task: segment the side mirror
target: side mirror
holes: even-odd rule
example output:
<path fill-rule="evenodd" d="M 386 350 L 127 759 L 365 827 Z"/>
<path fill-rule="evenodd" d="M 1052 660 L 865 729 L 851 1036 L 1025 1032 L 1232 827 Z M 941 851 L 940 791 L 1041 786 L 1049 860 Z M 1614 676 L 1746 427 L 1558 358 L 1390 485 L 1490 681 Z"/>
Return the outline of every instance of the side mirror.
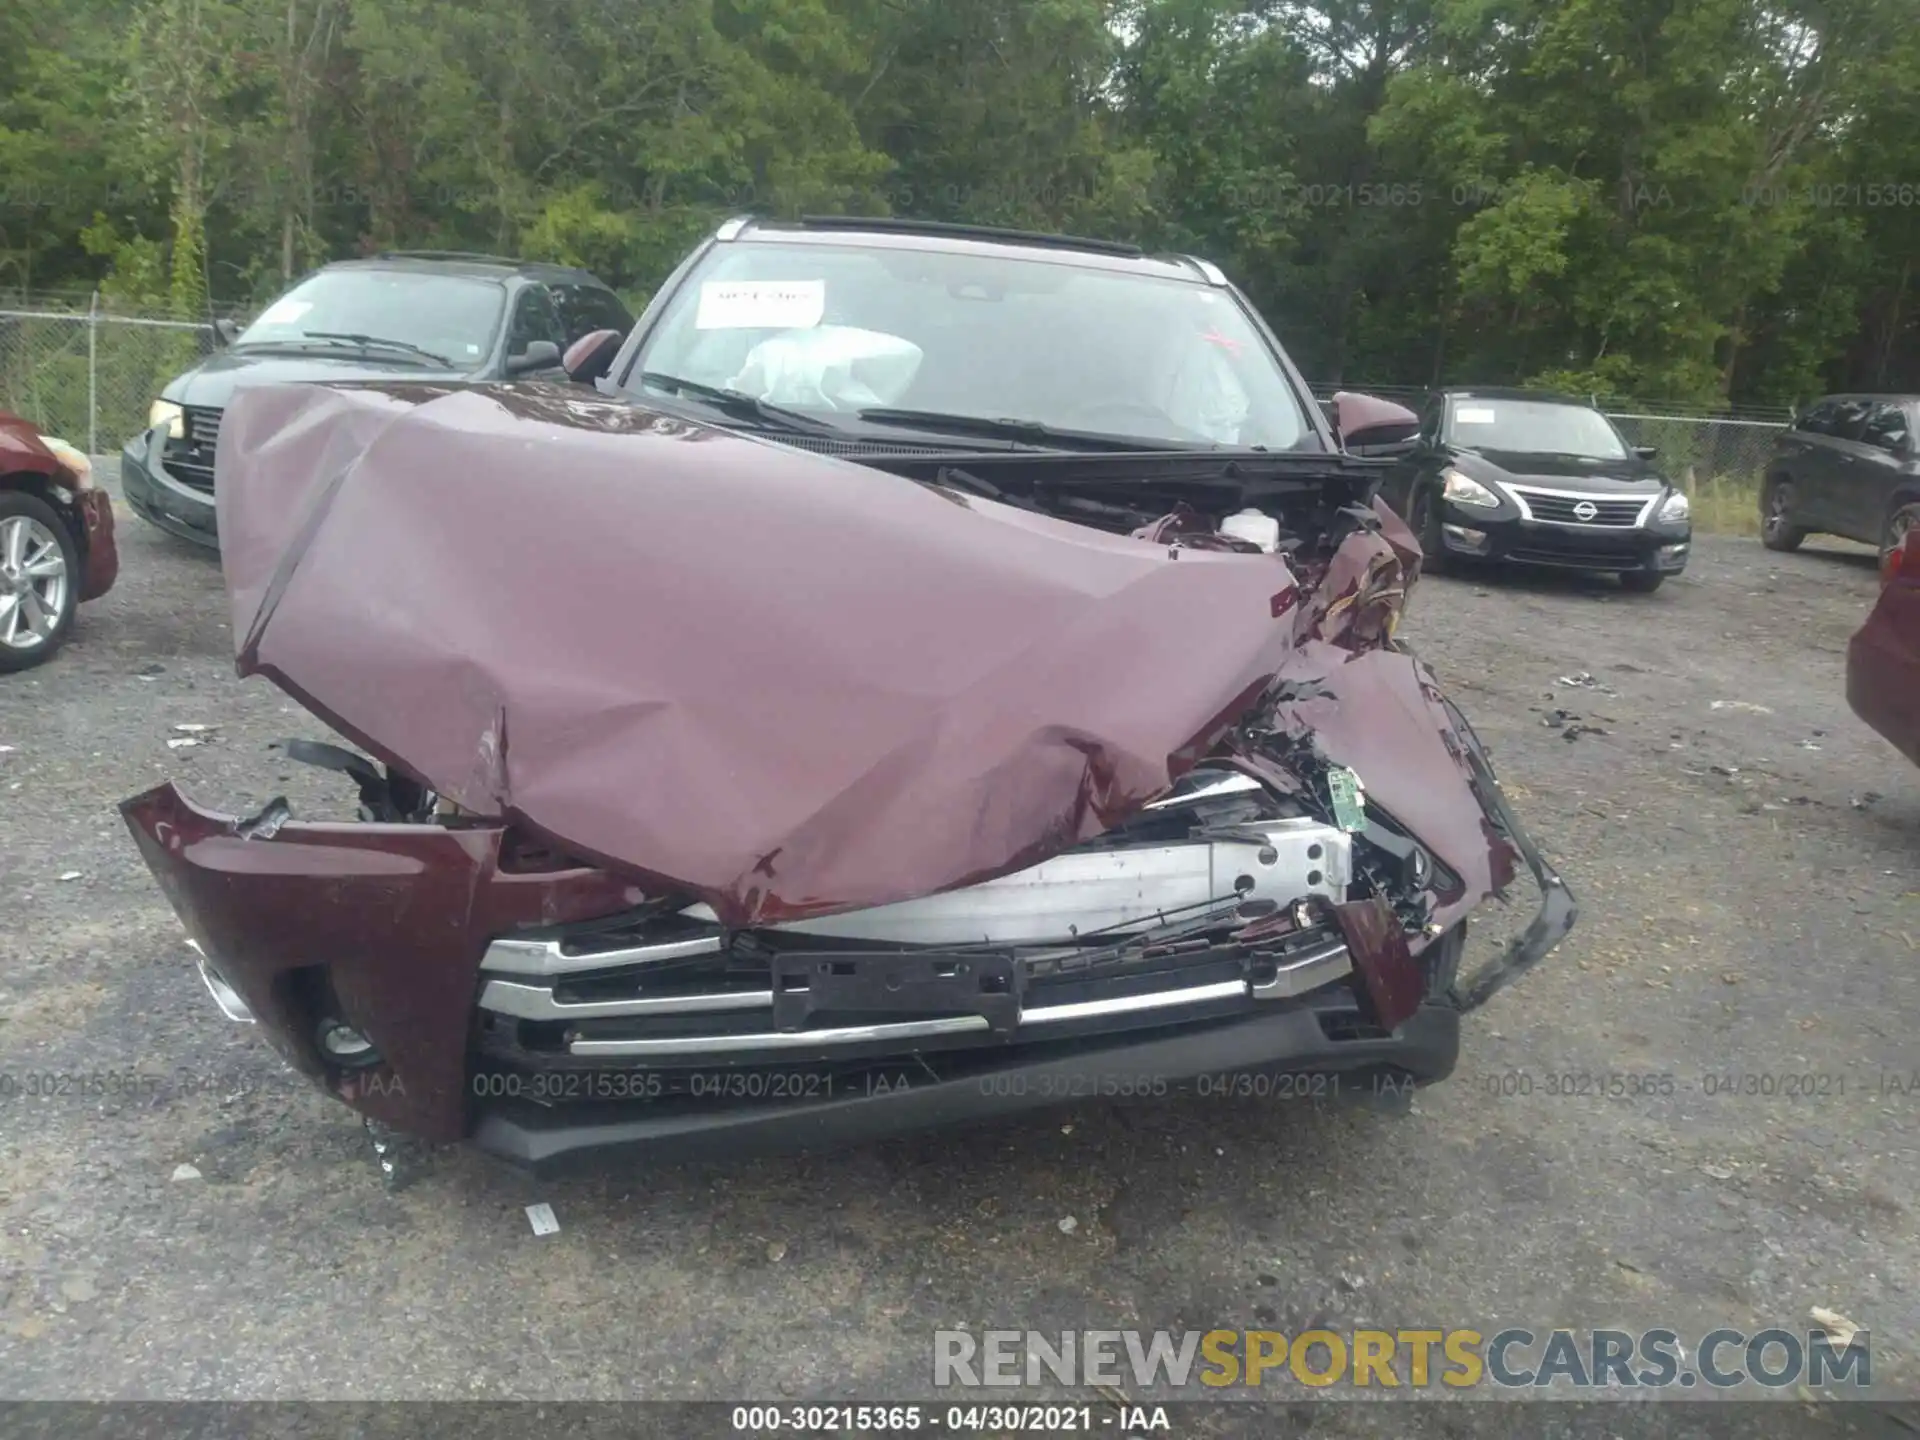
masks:
<path fill-rule="evenodd" d="M 625 339 L 621 331 L 603 328 L 584 335 L 568 346 L 562 364 L 569 379 L 577 383 L 591 384 L 607 374 Z"/>
<path fill-rule="evenodd" d="M 213 328 L 220 345 L 231 346 L 236 342 L 241 332 L 235 322 L 229 318 L 221 317 L 213 321 Z"/>
<path fill-rule="evenodd" d="M 1659 453 L 1656 446 L 1635 446 L 1632 453 L 1637 457 L 1646 461 L 1651 461 Z"/>
<path fill-rule="evenodd" d="M 1418 443 L 1419 416 L 1410 409 L 1385 399 L 1360 393 L 1342 391 L 1332 396 L 1331 405 L 1340 446 L 1345 453 L 1359 457 L 1390 458 L 1410 453 Z"/>
<path fill-rule="evenodd" d="M 557 368 L 561 363 L 561 351 L 553 341 L 533 341 L 525 350 L 508 357 L 505 368 L 508 375 L 516 375 L 538 370 Z"/>

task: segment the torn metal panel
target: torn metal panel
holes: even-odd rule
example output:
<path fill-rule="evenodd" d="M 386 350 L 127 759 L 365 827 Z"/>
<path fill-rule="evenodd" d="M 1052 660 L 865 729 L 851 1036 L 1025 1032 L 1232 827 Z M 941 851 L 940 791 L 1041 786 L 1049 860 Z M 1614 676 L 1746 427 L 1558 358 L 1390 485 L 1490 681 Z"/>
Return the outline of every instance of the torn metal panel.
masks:
<path fill-rule="evenodd" d="M 1379 897 L 1335 906 L 1333 912 L 1348 949 L 1364 1010 L 1381 1029 L 1393 1031 L 1420 1007 L 1427 987 L 1422 965 L 1410 952 L 1406 934 L 1386 901 Z"/>

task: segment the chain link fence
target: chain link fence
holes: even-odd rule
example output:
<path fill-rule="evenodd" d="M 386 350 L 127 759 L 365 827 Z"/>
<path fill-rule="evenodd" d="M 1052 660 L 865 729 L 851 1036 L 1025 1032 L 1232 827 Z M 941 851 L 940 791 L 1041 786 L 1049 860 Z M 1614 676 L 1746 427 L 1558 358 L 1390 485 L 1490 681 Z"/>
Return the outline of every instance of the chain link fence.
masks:
<path fill-rule="evenodd" d="M 212 325 L 112 312 L 95 297 L 83 304 L 38 303 L 0 311 L 0 407 L 24 416 L 45 430 L 95 454 L 111 453 L 146 427 L 149 406 L 170 379 L 217 348 Z M 1775 438 L 1789 417 L 1753 411 L 1702 413 L 1663 405 L 1600 405 L 1631 444 L 1656 446 L 1663 470 L 1687 486 L 1756 486 Z M 1341 389 L 1363 391 L 1419 409 L 1430 392 L 1422 386 L 1315 383 L 1311 389 L 1322 400 Z"/>
<path fill-rule="evenodd" d="M 95 300 L 85 306 L 0 309 L 0 407 L 29 419 L 46 432 L 96 455 L 111 453 L 146 427 L 149 408 L 167 382 L 216 348 L 212 325 L 110 313 Z"/>

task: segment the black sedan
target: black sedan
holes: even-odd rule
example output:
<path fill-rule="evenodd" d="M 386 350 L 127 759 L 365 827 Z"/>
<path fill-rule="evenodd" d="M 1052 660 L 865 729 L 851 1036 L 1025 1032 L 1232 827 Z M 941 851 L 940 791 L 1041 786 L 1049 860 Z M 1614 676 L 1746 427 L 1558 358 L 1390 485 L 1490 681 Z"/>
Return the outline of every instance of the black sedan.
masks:
<path fill-rule="evenodd" d="M 1418 442 L 1383 483 L 1382 492 L 1421 537 L 1428 570 L 1441 570 L 1457 560 L 1479 560 L 1618 574 L 1626 589 L 1649 593 L 1686 566 L 1691 536 L 1688 498 L 1652 466 L 1653 449 L 1630 446 L 1609 419 L 1589 404 L 1565 397 L 1519 390 L 1453 389 L 1435 393 L 1424 410 Z"/>

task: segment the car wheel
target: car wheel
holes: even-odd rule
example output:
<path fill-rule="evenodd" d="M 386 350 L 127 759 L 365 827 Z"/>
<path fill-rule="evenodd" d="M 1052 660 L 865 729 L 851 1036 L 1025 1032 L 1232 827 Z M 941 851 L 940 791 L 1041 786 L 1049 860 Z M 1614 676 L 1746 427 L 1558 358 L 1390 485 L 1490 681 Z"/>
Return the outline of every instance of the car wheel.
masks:
<path fill-rule="evenodd" d="M 1666 577 L 1663 573 L 1642 570 L 1621 572 L 1619 579 L 1623 588 L 1634 593 L 1649 594 L 1658 590 Z"/>
<path fill-rule="evenodd" d="M 1792 482 L 1784 478 L 1775 478 L 1765 489 L 1761 504 L 1762 544 L 1770 550 L 1788 552 L 1798 549 L 1808 535 L 1808 530 L 1788 523 L 1795 499 Z"/>
<path fill-rule="evenodd" d="M 66 638 L 77 605 L 79 585 L 79 555 L 74 539 L 52 507 L 38 496 L 21 491 L 0 490 L 0 672 L 22 671 L 49 658 Z"/>
<path fill-rule="evenodd" d="M 1889 515 L 1883 527 L 1879 548 L 1879 556 L 1883 567 L 1890 553 L 1904 545 L 1908 532 L 1920 527 L 1920 501 L 1908 501 L 1898 505 Z"/>
<path fill-rule="evenodd" d="M 1420 540 L 1424 558 L 1422 569 L 1427 574 L 1444 574 L 1450 560 L 1444 546 L 1438 505 L 1431 486 L 1420 486 L 1414 490 L 1410 502 L 1409 524 Z"/>

